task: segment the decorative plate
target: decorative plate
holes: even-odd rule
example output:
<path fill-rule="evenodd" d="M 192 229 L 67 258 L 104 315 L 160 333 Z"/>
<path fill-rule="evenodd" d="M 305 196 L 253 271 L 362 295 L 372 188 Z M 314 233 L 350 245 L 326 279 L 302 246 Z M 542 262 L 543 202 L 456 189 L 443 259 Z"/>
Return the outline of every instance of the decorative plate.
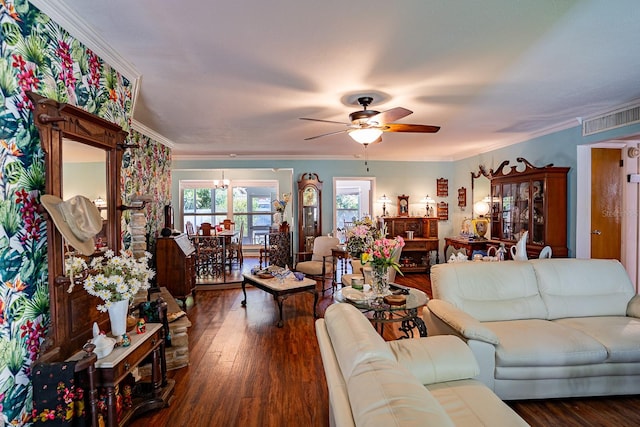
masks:
<path fill-rule="evenodd" d="M 356 303 L 365 301 L 367 299 L 366 298 L 363 292 L 359 290 L 354 289 L 351 287 L 344 287 L 342 290 L 342 295 L 348 300 Z"/>

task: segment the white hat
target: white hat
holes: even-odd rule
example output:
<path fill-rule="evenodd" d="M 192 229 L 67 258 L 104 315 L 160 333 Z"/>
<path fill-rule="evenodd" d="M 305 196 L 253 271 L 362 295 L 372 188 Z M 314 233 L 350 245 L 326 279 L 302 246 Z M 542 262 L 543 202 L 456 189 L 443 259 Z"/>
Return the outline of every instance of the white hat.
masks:
<path fill-rule="evenodd" d="M 49 195 L 41 195 L 41 201 L 53 220 L 55 225 L 64 238 L 77 250 L 81 253 L 88 256 L 94 253 L 95 249 L 95 244 L 94 237 L 101 231 L 103 223 L 102 218 L 98 209 L 91 200 L 83 196 L 75 196 L 68 200 L 64 201 L 57 196 Z"/>

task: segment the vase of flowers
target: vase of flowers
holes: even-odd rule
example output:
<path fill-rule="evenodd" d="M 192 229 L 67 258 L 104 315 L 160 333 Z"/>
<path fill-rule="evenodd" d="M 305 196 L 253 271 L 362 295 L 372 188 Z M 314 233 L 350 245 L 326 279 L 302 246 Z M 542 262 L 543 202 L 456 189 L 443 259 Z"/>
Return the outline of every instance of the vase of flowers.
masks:
<path fill-rule="evenodd" d="M 96 306 L 99 311 L 109 313 L 113 335 L 117 337 L 126 332 L 126 320 L 129 302 L 139 291 L 150 289 L 150 280 L 154 277 L 155 273 L 148 265 L 151 254 L 145 251 L 143 257 L 135 258 L 130 251 L 121 251 L 117 257 L 112 250 L 107 250 L 103 256 L 92 258 L 88 266 L 83 258 L 75 257 L 70 257 L 65 260 L 65 264 L 67 275 L 72 280 L 68 292 L 72 292 L 77 276 L 88 294 L 99 298 L 104 302 Z"/>
<path fill-rule="evenodd" d="M 111 334 L 115 337 L 119 337 L 126 333 L 127 319 L 129 304 L 129 299 L 125 300 L 122 300 L 111 303 L 107 310 L 109 317 L 111 328 Z"/>
<path fill-rule="evenodd" d="M 377 301 L 389 293 L 389 289 L 388 272 L 389 268 L 394 268 L 398 273 L 403 274 L 400 270 L 398 262 L 394 260 L 394 254 L 404 246 L 404 239 L 399 236 L 394 239 L 383 238 L 375 240 L 371 246 L 362 254 L 361 259 L 364 265 L 369 264 L 372 269 L 372 283 L 371 283 L 373 295 Z"/>
<path fill-rule="evenodd" d="M 291 193 L 283 193 L 282 198 L 274 200 L 272 204 L 276 212 L 274 216 L 274 222 L 279 225 L 280 231 L 288 231 L 289 226 L 285 216 L 285 211 L 286 207 L 289 202 L 291 197 Z"/>
<path fill-rule="evenodd" d="M 354 221 L 354 225 L 346 230 L 346 249 L 353 260 L 359 260 L 361 256 L 373 243 L 377 239 L 382 237 L 381 231 L 377 229 L 374 222 L 368 217 L 365 217 L 361 220 Z"/>

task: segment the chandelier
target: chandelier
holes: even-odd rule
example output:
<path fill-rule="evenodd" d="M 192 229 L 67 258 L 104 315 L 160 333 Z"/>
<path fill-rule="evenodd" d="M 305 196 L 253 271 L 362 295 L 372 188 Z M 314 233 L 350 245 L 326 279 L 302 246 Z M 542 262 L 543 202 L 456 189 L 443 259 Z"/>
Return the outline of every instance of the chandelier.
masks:
<path fill-rule="evenodd" d="M 222 172 L 222 179 L 220 180 L 214 180 L 213 183 L 215 189 L 226 189 L 228 188 L 230 184 L 230 180 L 224 178 L 224 169 Z"/>

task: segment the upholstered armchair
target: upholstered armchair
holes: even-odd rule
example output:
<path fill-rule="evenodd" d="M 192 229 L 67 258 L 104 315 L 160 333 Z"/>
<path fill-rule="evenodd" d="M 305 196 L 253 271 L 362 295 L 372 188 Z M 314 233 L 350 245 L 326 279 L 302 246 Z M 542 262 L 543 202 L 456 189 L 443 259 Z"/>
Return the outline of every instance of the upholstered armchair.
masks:
<path fill-rule="evenodd" d="M 295 265 L 295 270 L 303 273 L 307 276 L 321 283 L 323 293 L 329 288 L 325 288 L 325 283 L 327 279 L 331 280 L 331 286 L 333 289 L 334 283 L 335 265 L 332 258 L 332 249 L 336 248 L 339 243 L 339 239 L 335 237 L 323 236 L 318 236 L 314 238 L 311 260 L 299 262 Z"/>

